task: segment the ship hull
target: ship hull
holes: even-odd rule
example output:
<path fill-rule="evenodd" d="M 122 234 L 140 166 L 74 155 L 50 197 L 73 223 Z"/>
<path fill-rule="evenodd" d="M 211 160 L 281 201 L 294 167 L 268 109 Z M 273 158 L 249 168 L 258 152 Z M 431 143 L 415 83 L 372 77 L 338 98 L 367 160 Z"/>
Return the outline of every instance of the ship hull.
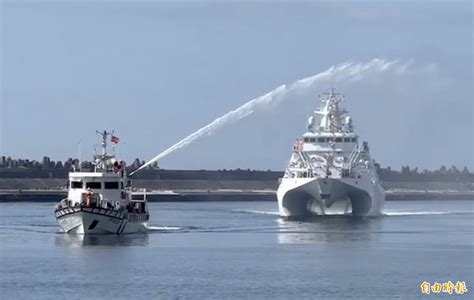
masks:
<path fill-rule="evenodd" d="M 146 232 L 147 228 L 148 215 L 144 214 L 129 214 L 124 211 L 120 211 L 109 209 L 85 207 L 69 207 L 54 211 L 56 218 L 60 226 L 65 233 L 74 234 L 114 234 L 133 233 Z"/>
<path fill-rule="evenodd" d="M 364 216 L 375 216 L 380 215 L 384 205 L 385 197 L 382 187 L 367 179 L 355 178 L 283 178 L 277 192 L 278 205 L 280 215 L 284 217 L 304 217 L 314 215 L 341 215 Z"/>

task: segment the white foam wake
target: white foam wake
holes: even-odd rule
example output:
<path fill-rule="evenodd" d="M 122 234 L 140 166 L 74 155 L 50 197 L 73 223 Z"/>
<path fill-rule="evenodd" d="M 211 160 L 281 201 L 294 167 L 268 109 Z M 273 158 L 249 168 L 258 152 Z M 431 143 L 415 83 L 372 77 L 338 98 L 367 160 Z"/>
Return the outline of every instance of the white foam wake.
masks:
<path fill-rule="evenodd" d="M 257 214 L 262 215 L 279 215 L 279 212 L 275 211 L 263 211 L 247 209 L 235 209 L 231 211 L 235 213 Z"/>
<path fill-rule="evenodd" d="M 204 135 L 210 135 L 217 129 L 223 126 L 240 120 L 250 115 L 257 109 L 265 107 L 269 104 L 273 104 L 290 99 L 292 97 L 286 97 L 291 92 L 304 92 L 313 89 L 322 83 L 326 82 L 326 88 L 328 83 L 338 83 L 345 80 L 360 80 L 370 74 L 391 71 L 401 74 L 407 71 L 408 64 L 403 64 L 396 61 L 387 61 L 380 59 L 374 59 L 365 63 L 358 63 L 350 62 L 334 66 L 316 75 L 299 80 L 289 85 L 282 85 L 262 96 L 252 99 L 239 107 L 223 115 L 207 125 L 199 129 L 163 151 L 136 170 L 129 175 L 131 175 L 176 151 L 190 144 Z"/>
<path fill-rule="evenodd" d="M 460 214 L 474 214 L 474 211 L 384 211 L 381 215 L 388 216 L 408 216 L 429 215 L 437 215 Z M 276 211 L 264 211 L 248 209 L 235 209 L 231 211 L 234 213 L 256 214 L 263 215 L 273 215 L 278 216 L 280 212 Z M 326 214 L 329 215 L 340 215 L 338 214 Z M 339 214 L 342 215 L 344 214 Z"/>
<path fill-rule="evenodd" d="M 182 227 L 176 226 L 154 226 L 148 225 L 147 228 L 150 231 L 177 231 L 182 229 Z"/>
<path fill-rule="evenodd" d="M 414 212 L 406 211 L 387 211 L 383 212 L 384 217 L 385 216 L 409 216 L 430 215 L 439 215 L 458 214 L 473 214 L 474 212 L 474 211 L 418 211 Z"/>

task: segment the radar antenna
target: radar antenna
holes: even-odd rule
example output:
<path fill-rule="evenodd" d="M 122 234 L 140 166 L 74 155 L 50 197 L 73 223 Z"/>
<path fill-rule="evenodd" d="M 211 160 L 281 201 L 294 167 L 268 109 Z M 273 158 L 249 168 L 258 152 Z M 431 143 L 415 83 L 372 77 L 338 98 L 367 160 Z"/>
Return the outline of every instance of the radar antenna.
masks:
<path fill-rule="evenodd" d="M 106 170 L 107 168 L 107 164 L 108 160 L 114 157 L 112 154 L 112 156 L 107 154 L 107 139 L 108 137 L 113 135 L 115 131 L 105 131 L 107 130 L 102 131 L 96 130 L 97 136 L 98 134 L 101 138 L 101 142 L 102 152 L 100 155 L 95 155 L 95 159 L 96 171 L 99 169 Z"/>
<path fill-rule="evenodd" d="M 96 130 L 96 132 L 102 139 L 101 143 L 102 151 L 102 155 L 106 155 L 107 153 L 107 148 L 106 150 L 107 144 L 107 138 L 115 133 L 113 132 L 115 131 L 110 132 L 110 131 L 108 132 L 105 130 L 102 132 L 98 130 Z"/>

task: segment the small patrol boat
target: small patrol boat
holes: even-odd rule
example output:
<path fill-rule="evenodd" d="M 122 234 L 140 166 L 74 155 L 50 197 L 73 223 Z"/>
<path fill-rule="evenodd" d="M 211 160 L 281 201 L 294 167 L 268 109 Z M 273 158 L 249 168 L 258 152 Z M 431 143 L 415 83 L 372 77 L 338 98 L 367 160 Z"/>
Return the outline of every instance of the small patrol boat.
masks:
<path fill-rule="evenodd" d="M 124 162 L 107 153 L 107 141 L 110 137 L 112 143 L 118 143 L 119 139 L 110 132 L 105 131 L 96 133 L 101 137 L 102 153 L 94 155 L 94 172 L 84 172 L 73 170 L 69 173 L 68 188 L 68 196 L 55 205 L 54 214 L 60 226 L 64 232 L 74 234 L 115 234 L 145 232 L 149 218 L 148 203 L 145 196 L 140 199 L 133 199 L 131 181 L 127 176 Z"/>

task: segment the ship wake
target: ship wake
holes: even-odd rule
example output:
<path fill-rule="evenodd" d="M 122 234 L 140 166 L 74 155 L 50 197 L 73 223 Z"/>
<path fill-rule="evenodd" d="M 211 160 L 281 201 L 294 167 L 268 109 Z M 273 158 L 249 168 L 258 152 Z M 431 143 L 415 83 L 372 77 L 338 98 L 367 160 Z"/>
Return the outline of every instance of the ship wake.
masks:
<path fill-rule="evenodd" d="M 382 216 L 390 216 L 388 217 L 397 216 L 415 216 L 442 215 L 463 214 L 474 214 L 474 211 L 384 211 Z"/>

